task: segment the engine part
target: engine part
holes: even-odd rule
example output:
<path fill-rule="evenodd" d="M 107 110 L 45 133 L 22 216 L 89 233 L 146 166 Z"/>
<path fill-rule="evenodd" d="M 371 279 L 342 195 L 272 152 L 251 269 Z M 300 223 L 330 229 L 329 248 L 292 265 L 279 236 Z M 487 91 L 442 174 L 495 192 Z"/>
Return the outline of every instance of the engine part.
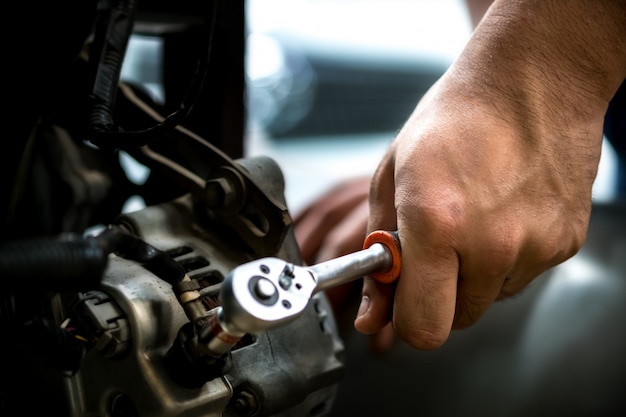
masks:
<path fill-rule="evenodd" d="M 34 35 L 15 57 L 21 88 L 13 97 L 17 152 L 5 155 L 11 175 L 6 189 L 4 250 L 0 262 L 0 274 L 7 283 L 1 294 L 0 321 L 8 336 L 1 345 L 3 377 L 0 381 L 0 414 L 8 416 L 29 414 L 80 417 L 269 416 L 323 416 L 329 413 L 344 368 L 343 347 L 327 298 L 318 293 L 296 320 L 260 335 L 247 334 L 220 357 L 208 356 L 195 342 L 218 306 L 224 276 L 236 266 L 264 256 L 275 256 L 297 265 L 302 263 L 284 198 L 282 174 L 273 160 L 264 157 L 241 159 L 245 120 L 243 62 L 244 40 L 244 2 L 227 0 L 174 3 L 123 1 L 96 1 L 67 4 L 43 2 L 16 14 L 25 18 Z M 164 102 L 153 101 L 140 86 L 117 82 L 130 30 L 159 37 L 168 52 L 156 66 L 163 73 Z M 145 183 L 130 182 L 118 159 L 118 150 L 124 150 L 151 171 Z M 126 201 L 135 196 L 143 198 L 148 208 L 117 217 Z M 106 230 L 93 235 L 84 231 L 103 224 Z M 72 240 L 58 238 L 70 232 Z"/>
<path fill-rule="evenodd" d="M 259 335 L 246 334 L 222 357 L 210 358 L 189 348 L 195 325 L 204 323 L 221 303 L 219 298 L 225 276 L 239 265 L 252 261 L 253 255 L 241 250 L 238 239 L 218 228 L 214 229 L 190 194 L 176 200 L 121 216 L 116 224 L 167 255 L 184 268 L 187 279 L 181 281 L 198 294 L 192 315 L 181 304 L 172 285 L 135 260 L 112 254 L 98 292 L 79 294 L 81 300 L 106 300 L 106 305 L 97 311 L 81 302 L 69 315 L 93 323 L 94 346 L 103 346 L 107 349 L 90 349 L 85 356 L 79 371 L 68 379 L 66 386 L 70 409 L 75 415 L 106 416 L 228 416 L 253 415 L 258 416 L 325 415 L 331 408 L 338 384 L 343 376 L 343 348 L 330 307 L 323 293 L 316 293 L 297 319 Z M 294 236 L 290 231 L 276 256 L 301 264 Z M 273 184 L 282 179 L 267 175 L 263 179 Z M 195 323 L 190 322 L 189 315 L 201 318 Z M 130 341 L 120 340 L 119 335 L 130 336 Z M 113 326 L 114 338 L 106 323 Z"/>

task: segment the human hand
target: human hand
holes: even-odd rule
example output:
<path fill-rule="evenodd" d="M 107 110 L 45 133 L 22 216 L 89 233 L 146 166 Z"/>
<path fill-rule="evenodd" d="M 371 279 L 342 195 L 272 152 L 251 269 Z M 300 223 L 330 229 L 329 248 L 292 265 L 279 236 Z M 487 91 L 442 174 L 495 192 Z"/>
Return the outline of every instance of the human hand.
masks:
<path fill-rule="evenodd" d="M 548 28 L 555 21 L 541 20 L 555 10 L 525 10 L 519 15 L 536 13 L 532 33 L 522 36 L 514 16 L 506 14 L 518 12 L 509 3 L 496 2 L 492 15 L 484 20 L 461 56 L 420 102 L 379 165 L 372 182 L 369 230 L 398 230 L 403 254 L 402 274 L 396 285 L 385 285 L 370 279 L 364 280 L 363 301 L 354 324 L 361 333 L 374 334 L 392 322 L 397 335 L 418 349 L 436 349 L 446 341 L 452 329 L 468 327 L 477 321 L 494 302 L 518 293 L 540 274 L 575 254 L 585 240 L 591 208 L 591 192 L 600 156 L 604 112 L 608 101 L 624 77 L 624 65 L 616 66 L 616 60 L 606 66 L 586 38 L 580 36 L 583 26 Z M 567 56 L 573 45 L 596 57 L 589 60 L 606 72 L 591 75 L 581 84 L 580 65 Z M 538 33 L 549 33 L 559 39 L 532 38 Z M 595 28 L 584 36 L 595 36 L 600 29 Z M 583 17 L 586 13 L 581 9 L 575 17 Z M 534 3 L 541 9 L 545 3 Z"/>
<path fill-rule="evenodd" d="M 437 348 L 446 340 L 451 329 L 467 327 L 475 322 L 494 301 L 516 294 L 542 272 L 572 256 L 580 248 L 586 234 L 591 202 L 591 188 L 599 153 L 595 146 L 585 147 L 573 153 L 556 146 L 529 141 L 522 134 L 493 115 L 493 109 L 461 101 L 446 94 L 441 84 L 418 108 L 384 158 L 373 180 L 369 229 L 398 230 L 403 252 L 403 270 L 396 288 L 366 279 L 362 293 L 369 301 L 369 311 L 364 315 L 361 309 L 354 325 L 363 333 L 376 333 L 392 318 L 396 333 L 414 347 L 425 349 Z M 449 116 L 455 113 L 470 116 L 457 120 Z M 595 131 L 599 144 L 602 131 Z"/>

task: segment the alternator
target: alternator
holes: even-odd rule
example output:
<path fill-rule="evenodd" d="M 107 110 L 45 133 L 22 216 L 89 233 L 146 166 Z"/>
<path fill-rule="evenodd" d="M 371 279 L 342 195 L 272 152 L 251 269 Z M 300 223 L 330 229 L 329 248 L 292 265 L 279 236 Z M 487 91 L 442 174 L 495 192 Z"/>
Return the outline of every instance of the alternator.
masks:
<path fill-rule="evenodd" d="M 66 384 L 71 411 L 77 416 L 121 417 L 136 416 L 172 417 L 179 416 L 323 416 L 329 413 L 344 370 L 343 357 L 344 347 L 337 330 L 331 308 L 322 292 L 315 296 L 302 316 L 286 325 L 259 335 L 245 335 L 224 358 L 209 363 L 187 347 L 186 338 L 193 337 L 192 325 L 171 285 L 140 263 L 112 254 L 104 278 L 97 291 L 79 295 L 70 316 L 90 330 L 94 348 L 88 351 L 78 372 Z M 189 194 L 176 200 L 121 216 L 117 225 L 167 255 L 183 268 L 207 315 L 219 304 L 220 284 L 231 269 L 254 258 L 249 250 L 242 249 L 237 238 L 205 216 Z M 277 256 L 298 263 L 299 251 L 290 228 Z"/>

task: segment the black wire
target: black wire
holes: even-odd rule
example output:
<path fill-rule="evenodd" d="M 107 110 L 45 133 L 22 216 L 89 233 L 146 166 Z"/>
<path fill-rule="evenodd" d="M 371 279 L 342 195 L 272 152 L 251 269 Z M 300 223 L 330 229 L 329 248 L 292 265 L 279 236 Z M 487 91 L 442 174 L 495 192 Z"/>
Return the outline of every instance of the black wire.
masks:
<path fill-rule="evenodd" d="M 118 226 L 110 226 L 94 238 L 103 247 L 105 252 L 110 253 L 114 253 L 123 258 L 134 261 L 140 264 L 145 268 L 160 278 L 172 285 L 176 284 L 184 278 L 186 271 L 183 266 L 178 263 L 169 255 L 165 252 L 161 251 L 147 243 L 138 236 L 126 231 Z"/>
<path fill-rule="evenodd" d="M 63 235 L 55 238 L 31 238 L 0 244 L 0 282 L 3 288 L 0 293 L 18 291 L 33 291 L 87 290 L 98 286 L 108 264 L 108 255 L 113 253 L 123 258 L 137 262 L 149 271 L 173 286 L 185 277 L 186 270 L 168 254 L 152 246 L 137 236 L 117 226 L 110 226 L 97 236 L 83 236 L 72 234 Z"/>
<path fill-rule="evenodd" d="M 163 121 L 143 130 L 131 131 L 118 131 L 115 126 L 102 129 L 103 126 L 92 126 L 92 137 L 88 140 L 100 148 L 126 150 L 137 148 L 145 145 L 162 136 L 163 133 L 173 129 L 184 121 L 191 111 L 195 103 L 202 92 L 207 76 L 212 53 L 212 48 L 217 21 L 218 9 L 218 0 L 213 0 L 211 4 L 210 18 L 206 18 L 203 24 L 207 37 L 207 44 L 205 53 L 201 54 L 193 76 L 177 110 L 166 117 Z"/>

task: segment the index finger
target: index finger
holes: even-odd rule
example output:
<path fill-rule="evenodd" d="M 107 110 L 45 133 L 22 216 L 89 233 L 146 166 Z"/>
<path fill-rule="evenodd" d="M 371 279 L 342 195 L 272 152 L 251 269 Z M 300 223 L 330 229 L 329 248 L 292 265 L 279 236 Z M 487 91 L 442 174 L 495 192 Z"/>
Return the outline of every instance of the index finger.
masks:
<path fill-rule="evenodd" d="M 459 259 L 456 251 L 446 240 L 442 233 L 448 223 L 444 212 L 436 208 L 422 209 L 407 203 L 413 196 L 396 195 L 397 189 L 395 167 L 395 146 L 391 145 L 373 176 L 370 194 L 370 214 L 368 231 L 379 229 L 398 230 L 403 259 L 400 278 L 397 284 L 385 285 L 368 278 L 363 281 L 362 304 L 354 324 L 357 330 L 366 334 L 378 332 L 391 320 L 399 337 L 418 349 L 429 350 L 441 346 L 447 339 L 451 330 L 455 312 L 459 266 Z M 397 211 L 398 197 L 405 199 L 404 214 Z M 409 193 L 412 187 L 405 187 L 400 193 Z"/>
<path fill-rule="evenodd" d="M 401 240 L 403 258 L 401 274 L 397 284 L 386 284 L 369 277 L 364 280 L 362 295 L 363 300 L 355 322 L 355 328 L 362 333 L 369 334 L 379 332 L 391 319 L 395 331 L 398 336 L 413 347 L 423 350 L 432 350 L 441 346 L 447 339 L 451 330 L 455 312 L 459 264 L 456 252 L 453 248 L 436 250 L 423 243 L 415 241 L 410 236 Z"/>
<path fill-rule="evenodd" d="M 395 155 L 393 144 L 384 155 L 372 178 L 369 200 L 370 209 L 368 223 L 368 233 L 374 230 L 396 230 L 396 216 L 394 200 L 395 195 L 394 178 L 394 165 Z M 355 328 L 361 333 L 370 334 L 376 333 L 382 330 L 391 318 L 393 299 L 396 284 L 383 284 L 369 277 L 365 277 L 363 284 L 361 305 L 354 323 Z"/>
<path fill-rule="evenodd" d="M 447 339 L 451 331 L 455 313 L 459 265 L 457 253 L 454 249 L 430 247 L 427 242 L 423 242 L 408 233 L 406 237 L 402 239 L 403 253 L 403 261 L 402 272 L 395 291 L 393 310 L 393 325 L 398 336 L 417 349 L 430 350 L 440 347 Z"/>

